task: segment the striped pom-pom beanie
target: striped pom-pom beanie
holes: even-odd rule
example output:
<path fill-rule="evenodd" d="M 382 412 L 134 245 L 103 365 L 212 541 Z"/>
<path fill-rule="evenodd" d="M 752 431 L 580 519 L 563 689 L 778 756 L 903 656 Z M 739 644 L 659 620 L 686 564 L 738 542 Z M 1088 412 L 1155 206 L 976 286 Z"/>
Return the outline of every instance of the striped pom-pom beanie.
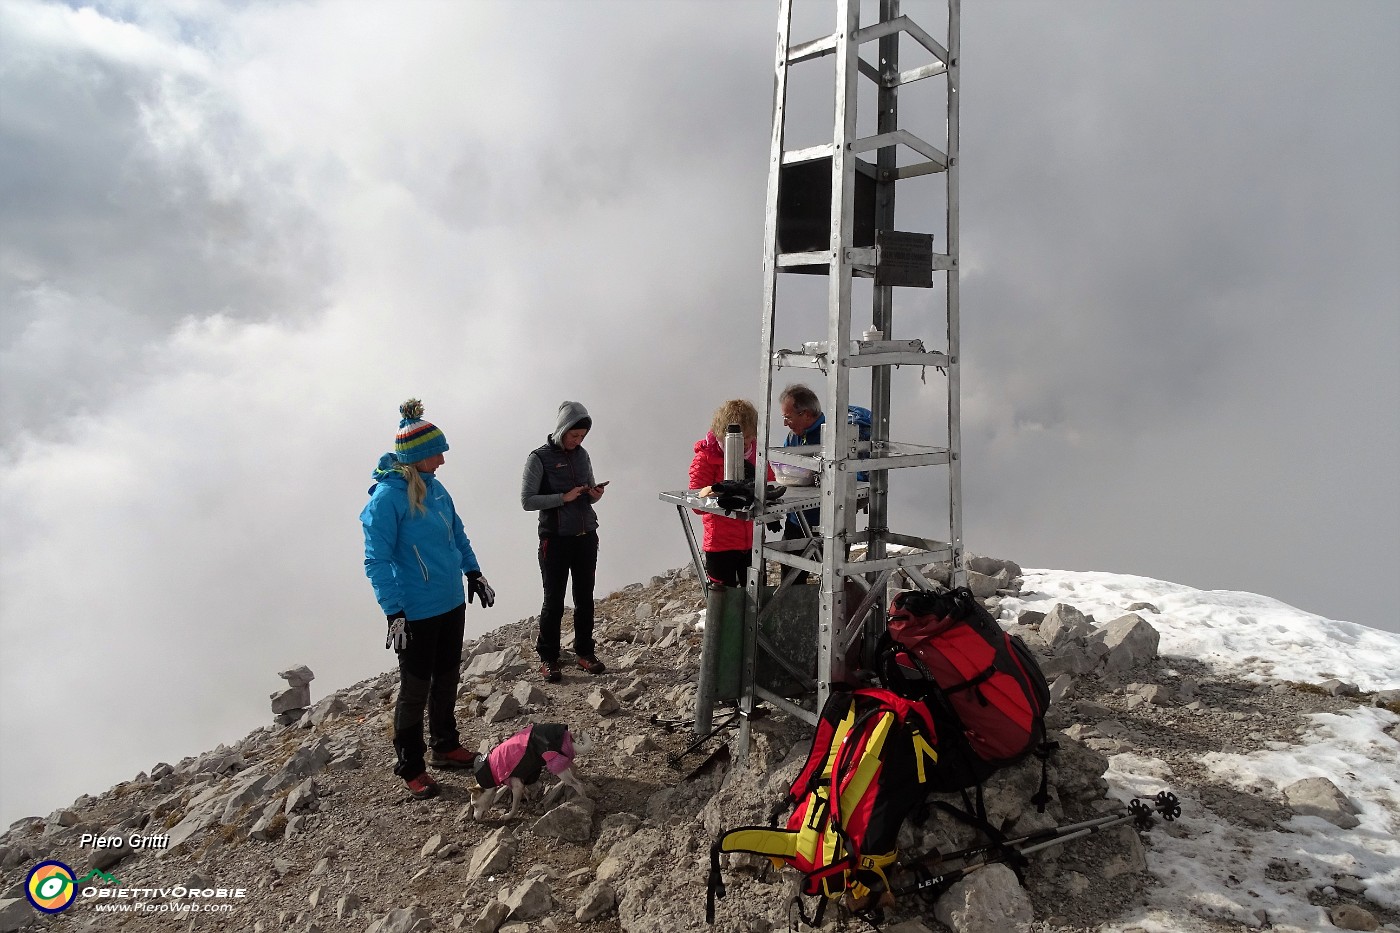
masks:
<path fill-rule="evenodd" d="M 450 448 L 444 434 L 438 427 L 422 419 L 424 408 L 419 399 L 409 399 L 398 408 L 402 417 L 396 437 L 394 450 L 396 458 L 402 463 L 411 464 L 446 451 Z"/>

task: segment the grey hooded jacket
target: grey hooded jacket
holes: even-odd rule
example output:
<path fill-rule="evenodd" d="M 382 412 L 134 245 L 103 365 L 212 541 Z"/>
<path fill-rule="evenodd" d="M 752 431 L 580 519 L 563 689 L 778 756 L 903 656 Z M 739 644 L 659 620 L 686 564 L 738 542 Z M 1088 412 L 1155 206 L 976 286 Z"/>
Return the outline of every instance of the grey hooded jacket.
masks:
<path fill-rule="evenodd" d="M 563 494 L 580 485 L 596 485 L 588 452 L 581 445 L 570 452 L 563 449 L 562 442 L 565 433 L 590 415 L 581 403 L 566 400 L 559 407 L 556 427 L 546 443 L 527 456 L 522 478 L 521 504 L 526 511 L 540 511 L 538 532 L 541 537 L 579 535 L 596 530 L 598 522 L 591 499 L 585 494 L 567 503 L 563 501 Z"/>

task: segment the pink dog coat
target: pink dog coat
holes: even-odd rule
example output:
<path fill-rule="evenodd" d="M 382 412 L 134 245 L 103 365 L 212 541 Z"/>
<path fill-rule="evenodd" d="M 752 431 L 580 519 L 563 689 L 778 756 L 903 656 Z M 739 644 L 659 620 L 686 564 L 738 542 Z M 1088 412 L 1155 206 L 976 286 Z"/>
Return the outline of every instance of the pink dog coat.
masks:
<path fill-rule="evenodd" d="M 557 775 L 571 767 L 575 754 L 571 733 L 564 724 L 543 723 L 528 726 L 497 745 L 485 756 L 479 759 L 474 771 L 479 784 L 484 788 L 507 784 L 513 777 L 527 785 L 535 783 L 544 768 Z"/>

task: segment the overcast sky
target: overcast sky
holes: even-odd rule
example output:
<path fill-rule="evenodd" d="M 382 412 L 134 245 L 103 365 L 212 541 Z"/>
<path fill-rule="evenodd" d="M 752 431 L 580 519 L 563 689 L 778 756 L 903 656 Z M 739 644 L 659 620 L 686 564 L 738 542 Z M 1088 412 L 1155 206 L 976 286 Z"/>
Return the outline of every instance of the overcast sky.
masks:
<path fill-rule="evenodd" d="M 675 514 L 655 493 L 684 485 L 691 449 L 720 400 L 758 390 L 762 227 L 776 2 L 101 2 L 92 7 L 0 0 L 0 748 L 0 826 L 237 737 L 267 721 L 278 669 L 308 663 L 316 698 L 390 667 L 381 617 L 363 574 L 359 515 L 375 459 L 392 444 L 401 400 L 417 395 L 452 444 L 442 471 L 500 602 L 468 613 L 470 634 L 538 611 L 533 518 L 518 509 L 519 470 L 566 397 L 588 405 L 596 425 L 587 442 L 600 478 L 613 480 L 601 505 L 601 590 L 645 579 L 688 559 Z M 968 549 L 1038 567 L 1123 572 L 1272 596 L 1326 617 L 1400 631 L 1393 595 L 1400 553 L 1400 5 L 1390 2 L 968 2 L 962 19 L 963 506 Z M 805 38 L 826 30 L 826 3 L 800 8 Z M 938 5 L 906 3 L 916 19 L 943 34 Z M 931 391 L 907 373 L 899 384 L 915 411 Z M 933 219 L 902 209 L 899 228 L 933 231 Z"/>

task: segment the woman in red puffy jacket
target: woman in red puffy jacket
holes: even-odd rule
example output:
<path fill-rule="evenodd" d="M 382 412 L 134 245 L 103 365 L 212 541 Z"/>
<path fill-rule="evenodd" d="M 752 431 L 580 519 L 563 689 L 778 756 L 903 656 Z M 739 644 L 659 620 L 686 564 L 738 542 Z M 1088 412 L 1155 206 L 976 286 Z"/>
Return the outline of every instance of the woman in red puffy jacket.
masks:
<path fill-rule="evenodd" d="M 728 425 L 739 424 L 745 441 L 746 478 L 753 479 L 758 415 L 753 403 L 740 399 L 725 401 L 715 412 L 709 432 L 694 445 L 694 454 L 689 473 L 689 489 L 696 490 L 719 483 L 724 479 L 723 437 Z M 751 564 L 753 522 L 697 511 L 702 517 L 704 562 L 707 576 L 712 585 L 741 586 L 745 572 Z M 773 471 L 769 468 L 768 481 L 773 480 Z"/>

